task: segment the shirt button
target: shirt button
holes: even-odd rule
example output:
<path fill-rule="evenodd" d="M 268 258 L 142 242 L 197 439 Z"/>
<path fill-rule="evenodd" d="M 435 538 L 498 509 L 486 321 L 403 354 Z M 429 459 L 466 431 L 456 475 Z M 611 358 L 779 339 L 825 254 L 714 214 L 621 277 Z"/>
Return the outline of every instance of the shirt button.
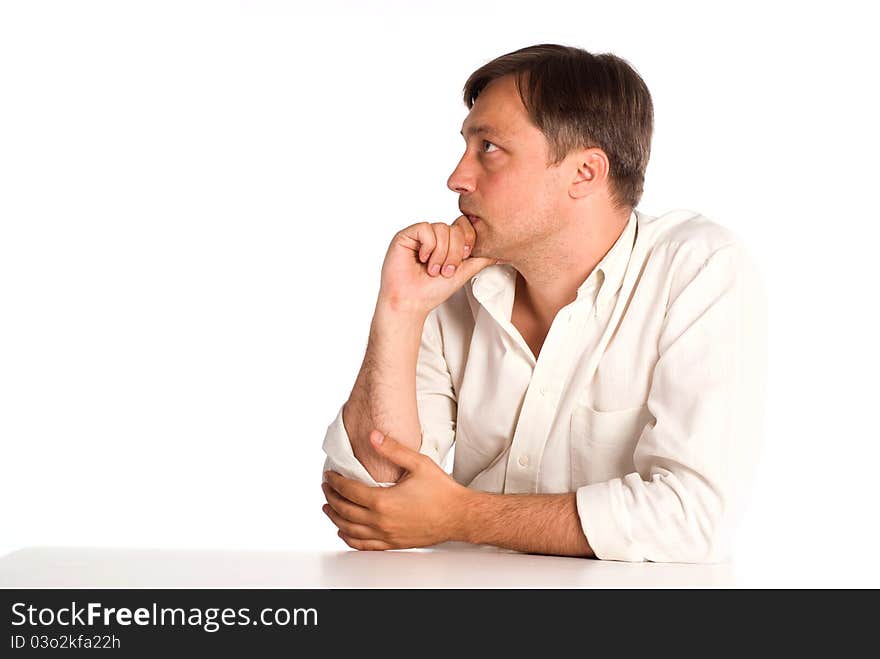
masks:
<path fill-rule="evenodd" d="M 529 459 L 527 455 L 521 455 L 518 460 L 519 464 L 523 467 L 527 467 L 529 463 Z"/>

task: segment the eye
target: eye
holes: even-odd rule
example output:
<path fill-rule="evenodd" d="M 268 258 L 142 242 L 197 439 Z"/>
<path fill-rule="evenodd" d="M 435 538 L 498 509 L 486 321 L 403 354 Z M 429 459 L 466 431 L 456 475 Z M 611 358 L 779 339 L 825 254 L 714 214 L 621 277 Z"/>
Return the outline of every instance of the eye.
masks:
<path fill-rule="evenodd" d="M 486 140 L 483 140 L 482 143 L 485 147 L 485 145 L 490 145 L 496 148 L 497 149 L 498 147 L 493 143 Z M 483 151 L 484 153 L 487 151 Z"/>

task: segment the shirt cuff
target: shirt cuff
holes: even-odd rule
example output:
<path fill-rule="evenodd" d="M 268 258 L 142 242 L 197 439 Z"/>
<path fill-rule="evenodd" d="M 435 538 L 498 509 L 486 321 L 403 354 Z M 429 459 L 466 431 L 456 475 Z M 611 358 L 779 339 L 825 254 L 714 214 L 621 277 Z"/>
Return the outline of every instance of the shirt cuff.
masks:
<path fill-rule="evenodd" d="M 600 559 L 633 562 L 643 562 L 644 558 L 633 540 L 629 522 L 629 515 L 623 501 L 623 487 L 620 479 L 616 478 L 606 482 L 595 483 L 578 488 L 576 492 L 576 503 L 582 529 L 596 557 Z"/>
<path fill-rule="evenodd" d="M 363 464 L 355 457 L 350 440 L 343 423 L 343 404 L 334 420 L 328 427 L 322 447 L 327 456 L 322 471 L 334 471 L 347 478 L 359 481 L 371 486 L 388 487 L 397 483 L 379 482 L 375 481 Z M 322 477 L 322 482 L 327 480 Z"/>
<path fill-rule="evenodd" d="M 343 404 L 334 420 L 328 427 L 322 447 L 327 457 L 324 464 L 323 471 L 335 471 L 348 478 L 359 481 L 371 486 L 386 487 L 393 486 L 397 482 L 379 482 L 375 481 L 363 464 L 355 457 L 351 443 L 343 422 Z M 418 452 L 430 457 L 439 464 L 438 459 L 438 454 L 435 444 L 423 441 Z"/>

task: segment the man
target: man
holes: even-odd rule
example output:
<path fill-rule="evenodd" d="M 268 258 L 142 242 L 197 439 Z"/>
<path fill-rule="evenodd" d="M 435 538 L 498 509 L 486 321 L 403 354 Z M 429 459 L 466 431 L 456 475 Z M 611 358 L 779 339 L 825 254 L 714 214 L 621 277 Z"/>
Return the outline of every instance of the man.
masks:
<path fill-rule="evenodd" d="M 324 509 L 349 547 L 366 550 L 420 547 L 455 539 L 527 552 L 630 561 L 715 562 L 729 558 L 733 529 L 741 513 L 758 452 L 763 398 L 765 329 L 763 293 L 754 265 L 732 232 L 691 211 L 674 211 L 656 218 L 637 211 L 650 150 L 654 114 L 648 89 L 636 72 L 621 58 L 557 45 L 539 45 L 504 55 L 475 71 L 465 85 L 464 154 L 447 183 L 459 196 L 461 215 L 452 223 L 417 223 L 398 232 L 388 249 L 364 362 L 349 397 L 325 435 Z M 440 467 L 455 442 L 452 477 Z"/>

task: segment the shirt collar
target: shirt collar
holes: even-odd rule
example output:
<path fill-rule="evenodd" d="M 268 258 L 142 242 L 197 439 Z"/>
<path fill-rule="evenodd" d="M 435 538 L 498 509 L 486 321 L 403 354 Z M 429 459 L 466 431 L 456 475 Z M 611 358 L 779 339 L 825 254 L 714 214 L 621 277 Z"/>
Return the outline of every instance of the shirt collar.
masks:
<path fill-rule="evenodd" d="M 600 286 L 596 300 L 600 310 L 604 310 L 620 289 L 632 252 L 637 232 L 637 213 L 633 210 L 622 232 L 616 241 L 595 268 L 593 272 L 578 289 L 578 298 L 586 290 L 592 287 L 591 281 L 593 273 L 601 273 L 601 281 L 596 284 Z"/>
<path fill-rule="evenodd" d="M 637 225 L 637 212 L 633 210 L 620 236 L 586 279 L 577 289 L 578 300 L 585 296 L 590 299 L 589 292 L 598 287 L 597 306 L 603 309 L 620 289 L 635 241 Z M 485 306 L 488 298 L 508 289 L 513 289 L 515 284 L 516 271 L 512 266 L 505 264 L 496 264 L 485 268 L 471 279 L 472 290 L 475 298 Z"/>

